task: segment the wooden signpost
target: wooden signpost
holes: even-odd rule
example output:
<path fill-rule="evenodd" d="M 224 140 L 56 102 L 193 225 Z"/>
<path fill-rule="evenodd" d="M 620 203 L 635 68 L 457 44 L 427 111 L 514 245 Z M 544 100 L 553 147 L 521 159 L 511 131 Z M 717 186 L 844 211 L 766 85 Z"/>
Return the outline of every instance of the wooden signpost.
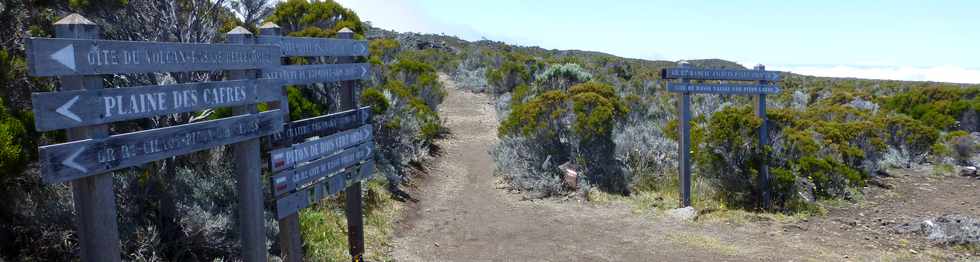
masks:
<path fill-rule="evenodd" d="M 278 89 L 270 87 L 279 85 L 276 80 L 242 80 L 119 88 L 40 93 L 32 94 L 33 107 L 37 131 L 47 131 L 67 128 L 102 124 L 178 113 L 193 112 L 211 108 L 238 106 L 279 100 L 282 94 Z"/>
<path fill-rule="evenodd" d="M 690 122 L 692 118 L 690 107 L 690 94 L 697 93 L 740 95 L 756 95 L 756 114 L 763 120 L 759 132 L 759 140 L 760 148 L 768 145 L 768 121 L 766 117 L 766 95 L 781 92 L 780 88 L 772 83 L 780 80 L 780 72 L 774 71 L 765 71 L 765 67 L 761 65 L 752 70 L 706 69 L 691 68 L 688 63 L 682 61 L 678 68 L 668 68 L 661 71 L 661 79 L 679 79 L 680 83 L 672 82 L 667 82 L 667 91 L 678 93 L 679 129 L 680 137 L 678 142 L 679 146 L 679 168 L 681 198 L 680 203 L 681 207 L 691 206 L 691 155 Z M 769 185 L 769 175 L 767 161 L 768 157 L 764 156 L 759 169 L 759 183 L 763 201 L 763 208 L 770 208 Z M 707 84 L 703 83 L 693 84 L 689 82 L 693 80 L 752 81 L 756 84 Z"/>
<path fill-rule="evenodd" d="M 302 247 L 296 213 L 323 198 L 347 190 L 348 210 L 351 239 L 351 254 L 356 262 L 362 259 L 363 239 L 359 182 L 374 175 L 372 126 L 368 123 L 370 108 L 357 108 L 354 80 L 366 79 L 370 74 L 370 64 L 353 62 L 349 57 L 368 55 L 368 41 L 353 40 L 351 30 L 342 30 L 337 39 L 281 37 L 277 26 L 264 25 L 258 38 L 240 26 L 230 31 L 225 44 L 203 44 L 99 40 L 99 27 L 75 13 L 55 23 L 56 38 L 26 38 L 28 70 L 32 76 L 58 76 L 62 84 L 60 92 L 34 93 L 32 98 L 36 129 L 40 131 L 67 129 L 68 142 L 42 146 L 39 150 L 42 180 L 48 184 L 66 182 L 72 183 L 82 261 L 120 261 L 120 250 L 112 178 L 109 172 L 226 145 L 232 146 L 239 197 L 238 224 L 241 235 L 241 256 L 246 261 L 267 261 L 259 138 L 272 135 L 269 140 L 275 148 L 270 154 L 274 196 L 278 197 L 276 214 L 281 226 L 280 239 L 286 261 L 302 261 Z M 289 109 L 283 86 L 343 81 L 342 112 L 286 123 Z M 188 72 L 192 71 L 226 71 L 226 81 L 102 89 L 103 74 Z M 219 119 L 128 133 L 109 135 L 107 125 L 118 122 L 181 113 L 187 113 L 230 106 L 234 116 Z M 281 61 L 288 56 L 340 56 L 342 64 L 281 66 Z M 273 110 L 258 112 L 257 103 L 269 102 Z"/>
<path fill-rule="evenodd" d="M 262 35 L 257 38 L 257 43 L 279 46 L 282 50 L 282 56 L 310 57 L 325 56 L 368 56 L 368 42 L 360 40 L 328 38 L 290 37 L 286 37 L 271 35 Z"/>
<path fill-rule="evenodd" d="M 61 80 L 61 92 L 32 94 L 36 126 L 39 131 L 66 129 L 69 142 L 42 146 L 39 151 L 42 178 L 45 183 L 71 182 L 75 209 L 78 214 L 78 232 L 82 261 L 120 261 L 120 249 L 111 171 L 225 145 L 232 145 L 240 199 L 238 216 L 242 243 L 242 256 L 245 261 L 266 261 L 268 253 L 265 246 L 259 138 L 283 130 L 285 109 L 258 113 L 256 106 L 259 102 L 282 101 L 281 81 L 257 79 L 253 70 L 279 66 L 282 49 L 275 45 L 256 45 L 248 31 L 240 27 L 228 33 L 229 44 L 198 44 L 99 40 L 99 27 L 78 14 L 72 14 L 55 23 L 56 38 L 30 38 L 26 40 L 28 72 L 33 76 L 58 76 Z M 228 81 L 103 89 L 102 74 L 185 72 L 190 71 L 228 71 Z M 107 125 L 116 122 L 171 114 L 192 112 L 220 107 L 233 107 L 234 116 L 220 119 L 128 133 L 109 135 Z"/>
<path fill-rule="evenodd" d="M 88 139 L 40 147 L 40 162 L 43 180 L 47 183 L 55 183 L 64 182 L 88 176 L 143 164 L 169 157 L 181 155 L 256 138 L 281 130 L 283 122 L 280 110 L 276 110 L 257 114 L 242 115 L 221 119 L 117 135 L 101 139 Z"/>
<path fill-rule="evenodd" d="M 300 65 L 282 66 L 272 70 L 267 70 L 263 71 L 263 78 L 282 80 L 286 85 L 301 85 L 317 83 L 323 83 L 365 79 L 369 76 L 370 68 L 370 64 L 363 63 L 357 64 L 329 64 L 307 65 Z"/>
<path fill-rule="evenodd" d="M 357 128 L 337 133 L 326 137 L 292 146 L 288 148 L 274 150 L 270 154 L 270 166 L 272 171 L 275 172 L 294 167 L 298 164 L 306 162 L 336 153 L 344 149 L 361 143 L 372 140 L 372 125 L 364 125 Z"/>
<path fill-rule="evenodd" d="M 35 76 L 94 75 L 103 74 L 204 71 L 238 70 L 253 69 L 279 65 L 280 48 L 269 45 L 263 46 L 236 44 L 204 44 L 182 43 L 144 42 L 80 39 L 28 38 L 26 42 L 30 74 Z"/>
<path fill-rule="evenodd" d="M 286 196 L 277 200 L 277 207 L 290 207 L 285 209 L 277 209 L 277 218 L 282 219 L 308 206 L 310 202 L 306 201 L 301 205 L 296 204 L 295 195 L 301 195 L 307 192 L 296 192 L 323 184 L 329 188 L 328 194 L 319 194 L 323 196 L 313 200 L 318 200 L 329 195 L 333 195 L 342 191 L 347 188 L 347 178 L 340 179 L 338 184 L 333 177 L 342 176 L 341 171 L 345 169 L 350 169 L 364 161 L 368 161 L 373 155 L 373 143 L 368 142 L 344 151 L 338 154 L 315 161 L 296 169 L 281 173 L 272 177 L 273 193 L 276 197 L 293 192 L 292 196 Z M 363 172 L 373 172 L 373 170 L 366 170 Z M 365 179 L 371 176 L 366 174 Z"/>
<path fill-rule="evenodd" d="M 282 85 L 306 85 L 318 83 L 343 82 L 340 100 L 342 112 L 287 123 L 283 131 L 272 135 L 270 143 L 275 149 L 270 152 L 270 170 L 277 173 L 270 178 L 271 191 L 276 200 L 276 217 L 279 221 L 281 253 L 285 261 L 303 261 L 302 239 L 300 238 L 298 212 L 324 198 L 343 191 L 347 192 L 348 229 L 353 261 L 363 261 L 363 235 L 360 181 L 368 179 L 374 174 L 372 126 L 367 123 L 370 108 L 357 108 L 353 80 L 367 79 L 370 75 L 370 64 L 353 62 L 349 57 L 368 55 L 367 41 L 352 40 L 353 32 L 347 29 L 338 32 L 338 39 L 282 37 L 278 25 L 267 23 L 261 26 L 262 35 L 257 38 L 257 43 L 282 47 L 282 57 L 306 57 L 337 56 L 338 64 L 290 65 L 263 69 L 260 74 L 265 78 L 278 80 Z M 284 100 L 279 102 L 280 106 L 289 102 Z"/>
<path fill-rule="evenodd" d="M 275 147 L 280 147 L 302 142 L 307 138 L 317 136 L 326 136 L 340 131 L 354 128 L 366 124 L 371 112 L 369 107 L 365 107 L 357 110 L 350 110 L 312 118 L 305 119 L 288 123 L 282 132 L 275 133 L 271 137 L 271 144 Z"/>

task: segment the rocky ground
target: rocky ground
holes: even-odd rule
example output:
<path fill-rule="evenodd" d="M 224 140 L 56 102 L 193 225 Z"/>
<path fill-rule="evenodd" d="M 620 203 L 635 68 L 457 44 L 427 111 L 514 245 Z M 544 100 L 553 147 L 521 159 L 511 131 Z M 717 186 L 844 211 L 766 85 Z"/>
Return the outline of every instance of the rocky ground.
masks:
<path fill-rule="evenodd" d="M 865 190 L 864 199 L 833 205 L 825 216 L 802 218 L 786 218 L 742 212 L 729 216 L 714 214 L 711 220 L 697 216 L 689 220 L 679 219 L 665 211 L 637 208 L 622 200 L 599 204 L 584 202 L 578 198 L 535 200 L 526 200 L 521 194 L 508 192 L 493 174 L 494 166 L 488 151 L 496 141 L 496 123 L 494 109 L 488 96 L 456 90 L 453 81 L 442 75 L 449 94 L 440 111 L 452 134 L 439 144 L 442 153 L 428 169 L 428 175 L 410 193 L 418 202 L 411 203 L 397 226 L 391 255 L 398 261 L 900 261 L 980 261 L 977 249 L 946 247 L 928 239 L 929 229 L 924 222 L 941 223 L 945 215 L 980 218 L 980 179 L 949 175 L 935 175 L 929 167 L 891 172 L 892 176 L 876 180 Z"/>

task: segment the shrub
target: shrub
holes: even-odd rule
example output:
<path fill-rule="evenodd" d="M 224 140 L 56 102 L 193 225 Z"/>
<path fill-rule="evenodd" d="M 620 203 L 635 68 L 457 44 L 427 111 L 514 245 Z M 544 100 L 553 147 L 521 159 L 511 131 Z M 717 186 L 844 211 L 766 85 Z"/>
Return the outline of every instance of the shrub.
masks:
<path fill-rule="evenodd" d="M 541 86 L 547 89 L 567 90 L 571 86 L 578 83 L 583 83 L 592 79 L 592 75 L 579 65 L 572 63 L 568 63 L 564 64 L 558 64 L 552 65 L 536 76 L 536 79 L 541 82 Z"/>
<path fill-rule="evenodd" d="M 366 106 L 370 106 L 374 115 L 380 115 L 387 111 L 390 105 L 387 99 L 382 92 L 375 88 L 368 88 L 363 90 L 360 99 L 362 104 Z"/>

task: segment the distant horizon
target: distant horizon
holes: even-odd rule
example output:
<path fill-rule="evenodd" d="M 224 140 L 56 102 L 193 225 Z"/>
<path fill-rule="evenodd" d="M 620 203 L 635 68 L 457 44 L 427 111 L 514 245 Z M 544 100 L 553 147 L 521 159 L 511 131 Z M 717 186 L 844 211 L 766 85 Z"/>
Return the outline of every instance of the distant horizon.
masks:
<path fill-rule="evenodd" d="M 516 0 L 459 2 L 440 0 L 335 0 L 340 4 L 357 12 L 362 20 L 382 29 L 404 32 L 451 35 L 467 41 L 492 40 L 514 45 L 538 47 L 551 50 L 573 50 L 601 52 L 625 58 L 672 61 L 706 59 L 722 59 L 750 67 L 762 63 L 769 69 L 813 76 L 980 84 L 980 51 L 980 34 L 969 34 L 971 25 L 980 24 L 980 19 L 974 18 L 968 10 L 980 10 L 980 2 L 952 1 L 921 3 L 910 1 L 897 1 L 880 4 L 831 1 L 827 3 L 790 3 L 743 0 L 723 3 L 699 2 L 679 4 L 670 2 L 630 0 L 598 5 L 588 1 L 531 1 Z M 755 9 L 767 15 L 755 16 L 729 10 Z M 688 25 L 684 28 L 664 28 L 674 21 Z M 663 41 L 663 39 L 692 39 L 687 41 Z M 619 41 L 604 41 L 600 39 L 623 39 Z"/>

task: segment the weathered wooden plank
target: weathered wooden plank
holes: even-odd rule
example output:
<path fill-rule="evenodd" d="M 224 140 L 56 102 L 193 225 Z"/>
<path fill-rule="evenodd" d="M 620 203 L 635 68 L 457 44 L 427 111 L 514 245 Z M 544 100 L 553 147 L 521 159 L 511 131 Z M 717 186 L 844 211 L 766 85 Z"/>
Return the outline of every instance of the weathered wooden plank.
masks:
<path fill-rule="evenodd" d="M 336 173 L 328 177 L 320 183 L 314 185 L 309 188 L 287 195 L 277 200 L 276 207 L 276 213 L 277 219 L 282 219 L 314 204 L 320 200 L 337 194 L 342 191 L 350 184 L 356 183 L 351 180 L 348 180 L 349 176 L 363 177 L 367 177 L 374 172 L 374 165 L 373 160 L 369 160 L 358 167 L 353 167 L 340 173 Z M 356 170 L 357 174 L 347 174 L 355 172 Z"/>
<path fill-rule="evenodd" d="M 111 136 L 103 139 L 89 139 L 40 147 L 40 158 L 43 181 L 48 184 L 68 181 L 105 172 L 138 165 L 168 157 L 191 153 L 197 151 L 248 140 L 280 131 L 283 125 L 281 112 L 276 110 L 255 114 L 243 115 L 215 120 Z"/>
<path fill-rule="evenodd" d="M 370 118 L 370 107 L 364 107 L 357 110 L 350 110 L 317 117 L 287 123 L 282 132 L 276 133 L 270 136 L 272 147 L 280 147 L 305 141 L 305 139 L 316 136 L 325 136 L 333 134 L 340 131 L 357 127 L 367 123 Z"/>
<path fill-rule="evenodd" d="M 75 39 L 29 38 L 26 42 L 29 72 L 33 76 L 84 75 L 135 73 L 238 70 L 265 68 L 279 66 L 282 52 L 279 47 L 270 45 L 217 44 L 189 43 L 143 42 L 102 40 Z"/>
<path fill-rule="evenodd" d="M 294 37 L 274 36 L 268 36 L 262 35 L 257 38 L 258 44 L 262 44 L 279 46 L 282 50 L 282 56 L 303 56 L 307 57 L 320 56 L 368 56 L 368 41 L 347 39 L 327 38 Z"/>
<path fill-rule="evenodd" d="M 744 95 L 775 94 L 781 92 L 781 90 L 777 85 L 759 84 L 703 84 L 681 83 L 667 83 L 667 89 L 669 92 L 690 93 L 700 93 L 723 94 Z"/>
<path fill-rule="evenodd" d="M 111 174 L 102 174 L 71 181 L 72 198 L 76 215 L 77 235 L 78 241 L 77 245 L 80 250 L 79 259 L 83 262 L 97 261 L 111 262 L 120 261 L 121 248 L 117 222 L 117 211 L 113 183 L 113 178 Z M 60 38 L 72 38 L 93 39 L 99 37 L 99 27 L 79 14 L 72 14 L 54 23 L 55 35 Z M 100 77 L 82 76 L 68 76 L 60 78 L 64 90 L 91 89 L 103 89 L 103 82 Z M 108 128 L 105 124 L 82 128 L 72 128 L 65 131 L 66 137 L 71 140 L 108 137 Z"/>
<path fill-rule="evenodd" d="M 276 80 L 243 80 L 135 87 L 38 93 L 32 94 L 33 108 L 36 130 L 45 131 L 101 124 L 178 113 L 199 111 L 203 109 L 245 105 L 279 100 L 282 96 Z"/>
<path fill-rule="evenodd" d="M 345 150 L 337 154 L 317 160 L 305 165 L 275 175 L 271 178 L 273 191 L 273 196 L 278 196 L 291 192 L 305 188 L 314 183 L 318 183 L 323 178 L 331 174 L 354 165 L 373 156 L 373 142 L 368 141 L 353 148 Z"/>
<path fill-rule="evenodd" d="M 371 70 L 370 64 L 364 63 L 358 63 L 354 64 L 328 64 L 283 66 L 267 70 L 263 70 L 263 78 L 284 80 L 283 85 L 303 85 L 317 83 L 323 83 L 352 80 L 367 79 Z"/>
<path fill-rule="evenodd" d="M 366 181 L 372 179 L 376 173 L 374 163 L 372 160 L 368 160 L 368 161 L 362 164 L 358 168 L 358 172 L 354 173 L 350 179 L 350 180 L 355 181 Z"/>
<path fill-rule="evenodd" d="M 353 129 L 315 140 L 295 145 L 291 147 L 275 150 L 270 153 L 270 165 L 273 172 L 276 172 L 293 167 L 299 164 L 333 154 L 345 149 L 372 139 L 372 125 L 364 125 L 356 129 Z"/>
<path fill-rule="evenodd" d="M 677 79 L 681 78 L 695 80 L 724 80 L 747 81 L 757 81 L 761 80 L 772 81 L 778 81 L 780 78 L 780 72 L 776 71 L 744 70 L 720 69 L 679 68 L 669 68 L 661 70 L 661 75 L 662 79 Z"/>

